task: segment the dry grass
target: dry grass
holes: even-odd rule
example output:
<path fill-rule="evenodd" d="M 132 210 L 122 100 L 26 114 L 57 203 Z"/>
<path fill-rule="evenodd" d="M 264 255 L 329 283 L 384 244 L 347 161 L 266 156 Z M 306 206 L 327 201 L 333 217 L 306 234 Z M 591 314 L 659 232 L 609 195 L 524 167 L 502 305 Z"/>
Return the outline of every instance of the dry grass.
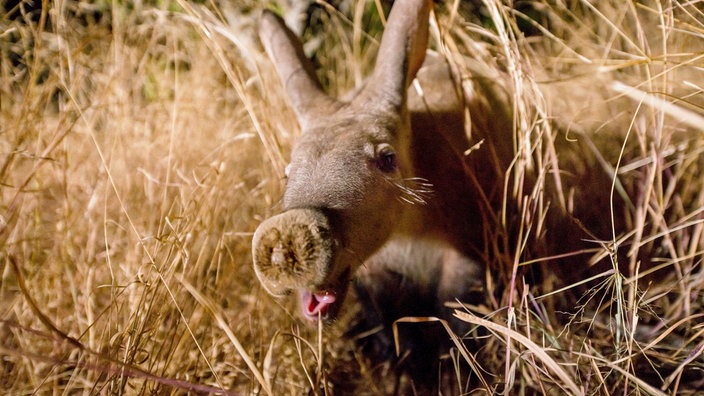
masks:
<path fill-rule="evenodd" d="M 250 236 L 259 221 L 277 211 L 286 153 L 298 130 L 273 72 L 251 30 L 261 5 L 249 0 L 224 8 L 181 1 L 159 5 L 53 2 L 32 22 L 0 16 L 0 354 L 0 389 L 6 394 L 93 393 L 222 393 L 295 394 L 386 393 L 395 386 L 387 367 L 371 366 L 342 335 L 349 316 L 327 329 L 299 328 L 292 305 L 271 299 L 258 285 L 251 269 Z M 498 76 L 514 115 L 512 137 L 515 156 L 503 185 L 506 206 L 496 208 L 495 222 L 485 225 L 487 237 L 497 242 L 487 254 L 487 301 L 458 313 L 459 317 L 486 330 L 479 351 L 464 350 L 458 338 L 458 358 L 481 367 L 476 393 L 545 394 L 691 394 L 704 389 L 704 271 L 702 267 L 704 219 L 704 10 L 704 2 L 538 1 L 533 4 L 540 35 L 522 36 L 516 26 L 522 15 L 491 0 L 484 1 L 481 18 L 467 14 L 468 3 L 448 1 L 437 14 L 445 53 L 465 72 L 467 56 Z M 336 41 L 319 49 L 318 60 L 328 71 L 323 78 L 336 89 L 358 85 L 374 54 L 375 42 L 363 34 L 362 17 L 345 21 L 343 14 L 330 12 L 318 34 Z M 589 229 L 594 239 L 563 249 L 569 232 L 555 216 Z M 580 283 L 566 275 L 591 267 L 590 278 Z"/>

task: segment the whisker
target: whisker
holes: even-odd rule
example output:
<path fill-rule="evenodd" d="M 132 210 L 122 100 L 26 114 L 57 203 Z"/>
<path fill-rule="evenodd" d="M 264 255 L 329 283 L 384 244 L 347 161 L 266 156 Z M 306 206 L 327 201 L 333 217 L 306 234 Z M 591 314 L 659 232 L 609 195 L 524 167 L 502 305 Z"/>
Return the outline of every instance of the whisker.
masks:
<path fill-rule="evenodd" d="M 413 205 L 418 204 L 425 205 L 431 197 L 434 192 L 432 183 L 431 183 L 426 179 L 418 177 L 413 177 L 411 178 L 406 178 L 399 181 L 390 181 L 399 189 L 400 193 L 399 198 L 402 202 Z"/>

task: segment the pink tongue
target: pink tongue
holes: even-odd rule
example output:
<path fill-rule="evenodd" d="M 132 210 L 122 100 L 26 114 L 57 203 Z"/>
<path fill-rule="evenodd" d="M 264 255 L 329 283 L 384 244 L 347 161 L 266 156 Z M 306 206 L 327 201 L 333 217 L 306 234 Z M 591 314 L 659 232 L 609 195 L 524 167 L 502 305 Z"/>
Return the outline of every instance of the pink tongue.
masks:
<path fill-rule="evenodd" d="M 309 291 L 302 291 L 300 295 L 303 312 L 306 317 L 311 320 L 317 319 L 319 315 L 323 317 L 326 313 L 328 306 L 335 302 L 335 295 L 331 293 L 327 292 L 312 293 Z"/>

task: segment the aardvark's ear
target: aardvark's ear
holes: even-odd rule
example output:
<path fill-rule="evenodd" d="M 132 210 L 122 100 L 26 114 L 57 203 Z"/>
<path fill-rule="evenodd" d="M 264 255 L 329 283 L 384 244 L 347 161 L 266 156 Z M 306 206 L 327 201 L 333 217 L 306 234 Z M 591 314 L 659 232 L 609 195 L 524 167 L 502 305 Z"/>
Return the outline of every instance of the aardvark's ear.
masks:
<path fill-rule="evenodd" d="M 373 97 L 396 109 L 400 109 L 405 103 L 406 91 L 423 63 L 428 43 L 428 30 L 429 16 L 432 0 L 396 0 L 391 10 L 378 53 L 374 71 L 366 89 L 373 91 L 369 93 L 365 92 L 366 98 Z"/>
<path fill-rule="evenodd" d="M 326 110 L 333 108 L 336 101 L 327 95 L 323 90 L 320 83 L 315 75 L 314 68 L 310 61 L 305 57 L 300 40 L 295 35 L 285 24 L 283 20 L 272 12 L 267 10 L 261 14 L 259 29 L 259 35 L 266 51 L 276 68 L 292 107 L 296 114 L 299 121 L 303 127 L 311 121 L 323 115 Z"/>

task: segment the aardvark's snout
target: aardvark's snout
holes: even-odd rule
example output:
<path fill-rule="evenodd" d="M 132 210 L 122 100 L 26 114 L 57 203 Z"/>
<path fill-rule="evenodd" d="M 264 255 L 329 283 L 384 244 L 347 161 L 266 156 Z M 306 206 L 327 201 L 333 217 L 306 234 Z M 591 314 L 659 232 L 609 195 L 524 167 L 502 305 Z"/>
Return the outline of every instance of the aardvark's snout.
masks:
<path fill-rule="evenodd" d="M 301 295 L 301 303 L 304 316 L 312 320 L 326 313 L 328 305 L 335 301 L 335 291 L 325 285 L 336 282 L 330 279 L 334 260 L 336 245 L 328 217 L 320 211 L 312 209 L 292 209 L 266 220 L 259 225 L 253 237 L 253 258 L 255 272 L 264 288 L 273 295 L 282 296 L 296 289 Z"/>

